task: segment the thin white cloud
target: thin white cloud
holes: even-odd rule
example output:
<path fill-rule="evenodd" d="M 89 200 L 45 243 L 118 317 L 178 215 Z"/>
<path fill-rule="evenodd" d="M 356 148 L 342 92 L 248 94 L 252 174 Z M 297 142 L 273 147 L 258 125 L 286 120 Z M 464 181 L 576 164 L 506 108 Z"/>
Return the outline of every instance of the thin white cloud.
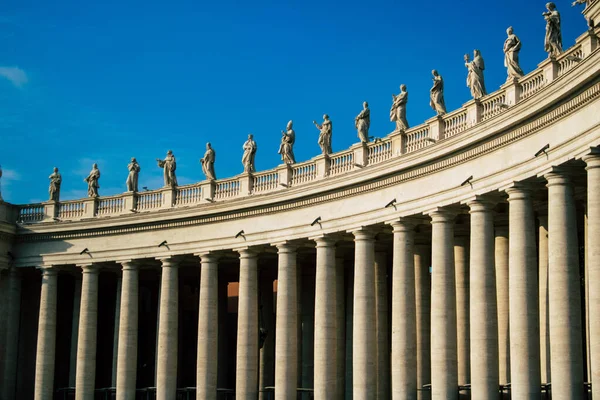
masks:
<path fill-rule="evenodd" d="M 6 201 L 10 201 L 13 194 L 11 190 L 12 183 L 20 180 L 21 178 L 20 174 L 14 170 L 8 169 L 2 169 L 2 176 L 0 179 L 0 193 L 2 198 Z"/>
<path fill-rule="evenodd" d="M 3 169 L 2 172 L 2 180 L 5 182 L 13 181 L 17 181 L 21 179 L 21 177 L 19 173 L 13 170 L 9 169 Z"/>
<path fill-rule="evenodd" d="M 28 81 L 27 73 L 23 70 L 18 67 L 0 67 L 0 76 L 8 80 L 16 87 L 20 88 L 24 86 Z"/>

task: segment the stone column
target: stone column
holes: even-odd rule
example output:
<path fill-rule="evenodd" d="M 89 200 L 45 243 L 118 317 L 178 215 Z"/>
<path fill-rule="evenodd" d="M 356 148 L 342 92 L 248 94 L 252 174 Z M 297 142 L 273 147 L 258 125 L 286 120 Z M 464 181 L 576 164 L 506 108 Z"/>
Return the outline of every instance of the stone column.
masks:
<path fill-rule="evenodd" d="M 389 319 L 387 265 L 385 251 L 376 251 L 374 260 L 375 276 L 376 312 L 376 332 L 377 354 L 377 399 L 388 399 L 390 396 L 390 391 L 391 381 L 390 383 L 391 362 L 389 340 Z"/>
<path fill-rule="evenodd" d="M 82 279 L 81 274 L 76 274 L 74 278 L 74 292 L 72 320 L 71 333 L 69 375 L 69 387 L 75 388 L 76 373 L 77 353 L 79 323 L 81 295 Z"/>
<path fill-rule="evenodd" d="M 375 292 L 374 245 L 374 234 L 366 229 L 361 229 L 353 232 L 355 239 L 355 267 L 354 290 L 353 345 L 353 399 L 373 399 L 376 395 L 376 374 L 373 373 L 376 367 L 376 340 Z"/>
<path fill-rule="evenodd" d="M 156 387 L 158 400 L 172 400 L 176 399 L 177 377 L 178 353 L 178 335 L 179 285 L 179 276 L 178 263 L 171 258 L 160 259 L 162 266 L 159 307 L 158 338 L 157 367 Z"/>
<path fill-rule="evenodd" d="M 524 186 L 518 184 L 507 190 L 509 205 L 509 276 L 510 332 L 511 364 L 511 393 L 514 398 L 531 399 L 540 398 L 540 386 L 541 382 L 539 348 L 539 307 L 536 257 L 535 226 L 533 207 L 530 191 Z"/>
<path fill-rule="evenodd" d="M 15 398 L 15 394 L 17 377 L 17 369 L 19 334 L 20 311 L 21 295 L 21 277 L 19 271 L 13 267 L 8 272 L 8 281 L 6 297 L 6 309 L 5 320 L 1 322 L 6 325 L 6 330 L 4 346 L 2 377 L 3 387 L 1 392 L 4 399 L 11 399 Z"/>
<path fill-rule="evenodd" d="M 298 279 L 296 246 L 286 243 L 277 244 L 278 254 L 278 274 L 277 297 L 275 347 L 276 356 L 275 367 L 275 400 L 284 400 L 296 398 L 296 392 L 298 377 Z"/>
<path fill-rule="evenodd" d="M 259 390 L 259 400 L 270 400 L 269 394 L 264 392 L 262 388 L 269 387 L 273 387 L 274 383 L 275 331 L 274 318 L 273 287 L 274 277 L 271 272 L 271 269 L 264 269 L 259 275 L 259 329 L 266 329 L 266 335 L 261 349 L 260 347 Z"/>
<path fill-rule="evenodd" d="M 345 361 L 346 366 L 345 377 L 345 400 L 353 400 L 353 331 L 354 323 L 353 325 L 354 315 L 354 269 L 347 269 L 345 273 L 347 289 L 346 294 L 346 328 Z"/>
<path fill-rule="evenodd" d="M 132 261 L 121 262 L 122 268 L 119 320 L 116 389 L 117 400 L 127 400 L 135 398 L 136 388 L 137 358 L 138 336 L 138 312 L 139 302 L 138 298 L 139 286 L 139 267 Z"/>
<path fill-rule="evenodd" d="M 323 236 L 315 239 L 317 251 L 316 268 L 315 303 L 315 329 L 314 352 L 314 394 L 317 399 L 333 399 L 337 396 L 336 392 L 337 384 L 337 375 L 336 366 L 337 362 L 336 351 L 337 347 L 336 340 L 336 287 L 335 240 L 329 237 Z"/>
<path fill-rule="evenodd" d="M 573 190 L 568 176 L 558 169 L 545 175 L 548 189 L 549 219 L 548 223 L 549 231 L 549 300 L 552 388 L 552 397 L 556 399 L 577 399 L 583 396 L 583 355 L 582 338 L 580 284 L 578 259 L 576 217 Z"/>
<path fill-rule="evenodd" d="M 499 371 L 499 380 L 500 384 L 506 384 L 511 381 L 510 366 L 509 302 L 509 250 L 508 227 L 503 220 L 500 225 L 497 225 L 495 229 L 495 264 L 496 286 L 498 324 Z"/>
<path fill-rule="evenodd" d="M 113 356 L 112 373 L 111 386 L 116 388 L 117 382 L 118 353 L 119 341 L 119 334 L 120 316 L 121 304 L 122 282 L 122 275 L 121 271 L 118 271 L 117 276 L 116 298 L 115 305 L 115 319 L 113 334 Z"/>
<path fill-rule="evenodd" d="M 76 400 L 94 400 L 96 370 L 96 348 L 98 311 L 98 287 L 99 269 L 97 265 L 91 264 L 81 266 L 82 272 L 82 282 L 80 315 L 78 335 L 76 379 Z"/>
<path fill-rule="evenodd" d="M 307 265 L 299 267 L 300 280 L 299 300 L 300 320 L 299 328 L 300 350 L 300 381 L 298 387 L 305 388 L 314 388 L 314 361 L 315 307 L 316 270 Z M 299 263 L 302 264 L 302 259 Z"/>
<path fill-rule="evenodd" d="M 598 317 L 600 314 L 600 155 L 597 151 L 583 158 L 586 163 L 588 191 L 587 194 L 587 239 L 585 246 L 587 257 L 587 262 L 589 293 L 589 334 L 590 370 L 589 374 L 592 385 L 592 398 L 600 398 L 600 320 Z"/>
<path fill-rule="evenodd" d="M 236 400 L 255 400 L 258 395 L 258 364 L 259 360 L 258 325 L 258 277 L 257 254 L 249 249 L 239 250 L 240 258 L 238 322 L 237 341 L 236 386 Z"/>
<path fill-rule="evenodd" d="M 431 248 L 429 244 L 416 244 L 414 248 L 415 287 L 416 305 L 416 349 L 417 371 L 417 400 L 429 400 L 428 392 L 422 391 L 423 385 L 431 383 L 431 352 L 430 339 L 431 333 L 430 329 L 431 319 L 431 288 L 429 268 L 431 264 Z"/>
<path fill-rule="evenodd" d="M 345 282 L 344 259 L 339 255 L 336 259 L 336 298 L 335 302 L 336 306 L 336 352 L 337 364 L 336 362 L 337 380 L 336 390 L 337 396 L 337 400 L 344 400 L 345 388 L 345 340 L 346 325 L 345 316 Z"/>
<path fill-rule="evenodd" d="M 199 400 L 216 400 L 218 361 L 218 283 L 218 260 L 215 255 L 207 253 L 200 253 L 201 267 L 198 326 L 197 351 L 196 390 L 196 398 Z"/>
<path fill-rule="evenodd" d="M 539 236 L 539 252 L 538 256 L 539 270 L 539 303 L 540 349 L 541 383 L 551 383 L 551 364 L 549 312 L 548 261 L 548 220 L 547 209 L 542 214 L 538 216 L 539 224 L 538 228 Z"/>
<path fill-rule="evenodd" d="M 456 400 L 458 396 L 456 298 L 453 241 L 454 243 L 454 224 L 455 214 L 442 209 L 438 209 L 430 214 L 432 221 L 432 282 L 431 305 L 431 368 L 432 400 Z"/>
<path fill-rule="evenodd" d="M 457 337 L 457 348 L 458 384 L 463 385 L 471 383 L 470 352 L 470 285 L 469 273 L 470 268 L 469 261 L 470 257 L 469 240 L 469 232 L 468 227 L 463 227 L 460 225 L 456 225 L 454 240 L 454 257 L 456 288 Z"/>
<path fill-rule="evenodd" d="M 54 382 L 55 360 L 56 330 L 57 304 L 57 269 L 50 267 L 42 269 L 42 275 L 37 344 L 34 395 L 34 400 L 48 400 L 53 398 L 54 393 L 53 386 Z"/>
<path fill-rule="evenodd" d="M 470 327 L 471 351 L 471 395 L 473 399 L 484 400 L 498 400 L 499 374 L 497 304 L 496 299 L 496 285 L 494 265 L 494 241 L 493 204 L 481 199 L 476 199 L 468 203 L 471 217 L 470 254 Z"/>
<path fill-rule="evenodd" d="M 414 250 L 414 224 L 402 219 L 392 222 L 393 232 L 392 299 L 392 320 L 391 378 L 392 399 L 417 400 L 417 371 L 416 320 Z"/>

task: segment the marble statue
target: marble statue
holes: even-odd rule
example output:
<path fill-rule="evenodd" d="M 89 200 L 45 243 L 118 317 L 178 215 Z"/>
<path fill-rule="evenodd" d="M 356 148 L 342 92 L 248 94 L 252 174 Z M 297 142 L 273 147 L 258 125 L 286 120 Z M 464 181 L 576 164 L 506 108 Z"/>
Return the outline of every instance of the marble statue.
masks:
<path fill-rule="evenodd" d="M 442 77 L 436 70 L 432 70 L 433 87 L 430 90 L 430 105 L 436 112 L 438 116 L 442 116 L 446 113 L 446 109 L 444 97 L 444 82 Z"/>
<path fill-rule="evenodd" d="M 400 93 L 397 95 L 392 95 L 393 99 L 393 103 L 390 112 L 390 120 L 396 122 L 396 130 L 400 131 L 404 131 L 409 129 L 409 125 L 407 121 L 406 114 L 406 107 L 408 99 L 408 94 L 407 90 L 406 85 L 402 84 L 400 87 Z"/>
<path fill-rule="evenodd" d="M 524 74 L 519 64 L 519 54 L 521 47 L 521 42 L 519 38 L 513 33 L 513 28 L 509 27 L 507 30 L 507 38 L 504 43 L 504 47 L 503 50 L 505 55 L 504 60 L 504 65 L 507 69 L 508 81 L 513 79 L 522 77 Z"/>
<path fill-rule="evenodd" d="M 572 7 L 582 4 L 584 4 L 586 9 L 590 3 L 590 0 L 576 0 L 572 2 Z M 588 26 L 591 30 L 594 26 L 594 23 L 592 19 L 586 16 L 586 20 L 588 24 Z"/>
<path fill-rule="evenodd" d="M 562 53 L 562 44 L 561 21 L 560 15 L 556 8 L 555 4 L 552 1 L 546 4 L 547 11 L 543 13 L 544 18 L 546 21 L 545 50 L 549 55 L 549 57 L 556 57 Z"/>
<path fill-rule="evenodd" d="M 474 50 L 474 57 L 471 62 L 467 53 L 464 57 L 465 65 L 468 70 L 467 83 L 467 87 L 469 87 L 473 98 L 478 99 L 486 95 L 487 93 L 485 88 L 484 77 L 484 61 L 479 50 Z"/>
<path fill-rule="evenodd" d="M 355 118 L 355 126 L 358 131 L 358 136 L 362 144 L 363 143 L 369 143 L 369 136 L 368 138 L 370 123 L 370 110 L 366 101 L 363 104 L 363 109 Z"/>
<path fill-rule="evenodd" d="M 164 160 L 156 159 L 159 168 L 163 168 L 164 187 L 177 187 L 176 168 L 176 159 L 171 150 L 168 150 L 167 154 Z"/>
<path fill-rule="evenodd" d="M 280 147 L 278 152 L 281 156 L 284 163 L 289 165 L 295 163 L 295 159 L 293 151 L 293 147 L 295 140 L 295 133 L 293 129 L 293 121 L 290 120 L 287 125 L 285 131 L 282 131 L 282 137 Z"/>
<path fill-rule="evenodd" d="M 216 160 L 216 154 L 210 143 L 206 143 L 206 151 L 204 155 L 200 160 L 202 167 L 203 172 L 208 180 L 216 180 L 216 176 L 214 168 L 215 158 Z"/>
<path fill-rule="evenodd" d="M 253 138 L 253 134 L 249 134 L 247 141 L 243 145 L 243 150 L 244 150 L 242 159 L 242 163 L 244 167 L 244 173 L 251 173 L 255 172 L 255 156 L 257 149 L 257 145 Z"/>
<path fill-rule="evenodd" d="M 49 190 L 49 201 L 59 201 L 60 193 L 60 189 L 62 181 L 62 178 L 57 167 L 55 167 L 52 174 L 49 177 L 50 181 Z"/>
<path fill-rule="evenodd" d="M 126 181 L 127 191 L 130 192 L 138 192 L 138 175 L 141 169 L 135 157 L 131 157 L 131 161 L 128 165 L 129 174 Z"/>
<path fill-rule="evenodd" d="M 99 197 L 98 191 L 99 187 L 100 170 L 98 168 L 96 163 L 94 163 L 91 171 L 88 176 L 84 180 L 88 185 L 88 197 Z"/>
<path fill-rule="evenodd" d="M 321 149 L 323 155 L 328 155 L 332 153 L 331 141 L 332 139 L 332 123 L 327 114 L 323 114 L 323 122 L 321 125 L 314 121 L 313 120 L 313 124 L 320 130 L 320 134 L 318 139 L 318 143 Z"/>

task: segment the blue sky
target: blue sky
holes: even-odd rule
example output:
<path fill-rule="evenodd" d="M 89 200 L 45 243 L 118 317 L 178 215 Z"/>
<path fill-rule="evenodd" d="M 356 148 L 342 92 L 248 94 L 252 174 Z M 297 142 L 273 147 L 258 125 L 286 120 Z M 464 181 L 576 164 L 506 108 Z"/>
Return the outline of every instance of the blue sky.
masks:
<path fill-rule="evenodd" d="M 432 68 L 444 76 L 446 103 L 450 112 L 470 99 L 462 56 L 480 48 L 486 63 L 486 86 L 491 93 L 506 80 L 502 49 L 506 28 L 511 24 L 522 41 L 521 64 L 527 74 L 544 59 L 544 1 L 505 0 L 500 2 L 430 0 L 415 2 L 381 1 L 266 1 L 238 2 L 106 0 L 40 2 L 29 0 L 5 0 L 0 13 L 0 162 L 4 171 L 3 198 L 12 203 L 47 201 L 48 177 L 56 165 L 63 175 L 62 200 L 86 196 L 85 178 L 96 161 L 102 173 L 100 195 L 124 193 L 129 159 L 134 155 L 141 165 L 140 186 L 162 187 L 162 174 L 155 161 L 172 148 L 178 162 L 177 172 L 180 185 L 204 180 L 199 161 L 209 140 L 217 153 L 215 168 L 218 179 L 242 173 L 242 144 L 251 132 L 258 143 L 257 170 L 272 169 L 282 162 L 277 152 L 281 131 L 292 118 L 297 136 L 295 153 L 298 162 L 318 155 L 317 130 L 311 123 L 327 112 L 333 121 L 333 151 L 340 151 L 358 142 L 353 119 L 367 99 L 371 109 L 371 135 L 383 137 L 395 128 L 388 118 L 392 95 L 403 82 L 409 90 L 408 119 L 412 127 L 435 115 L 428 105 Z M 570 0 L 556 3 L 562 15 L 564 48 L 570 47 L 587 26 L 579 8 L 570 8 Z"/>

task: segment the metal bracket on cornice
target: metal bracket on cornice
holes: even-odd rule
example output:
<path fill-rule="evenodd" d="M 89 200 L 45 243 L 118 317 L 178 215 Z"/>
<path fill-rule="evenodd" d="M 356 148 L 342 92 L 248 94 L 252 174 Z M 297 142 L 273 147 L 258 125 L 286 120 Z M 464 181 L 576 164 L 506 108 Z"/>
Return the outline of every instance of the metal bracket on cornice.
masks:
<path fill-rule="evenodd" d="M 166 240 L 162 241 L 158 246 L 159 248 L 164 246 L 165 247 L 169 250 L 171 249 L 169 247 Z"/>
<path fill-rule="evenodd" d="M 80 255 L 87 254 L 91 259 L 92 257 L 92 255 L 87 247 L 83 249 L 79 254 Z"/>
<path fill-rule="evenodd" d="M 384 208 L 386 208 L 393 207 L 396 211 L 397 209 L 395 204 L 397 200 L 396 199 L 395 197 L 394 199 L 393 199 L 389 202 L 386 204 Z"/>
<path fill-rule="evenodd" d="M 320 221 L 321 221 L 321 217 L 320 216 L 318 217 L 313 221 L 312 221 L 310 225 L 313 226 L 316 224 L 320 224 L 318 225 L 322 228 Z"/>
<path fill-rule="evenodd" d="M 471 182 L 472 178 L 473 180 L 473 175 L 472 175 L 466 179 L 466 180 L 462 182 L 460 186 L 463 186 L 467 184 L 468 183 L 471 187 L 472 189 L 473 187 L 473 186 Z"/>
<path fill-rule="evenodd" d="M 244 230 L 242 230 L 238 232 L 235 236 L 236 239 L 240 237 L 240 236 L 243 237 L 244 240 L 246 240 L 245 234 Z"/>
<path fill-rule="evenodd" d="M 542 153 L 546 155 L 547 159 L 548 157 L 548 153 L 547 155 L 546 150 L 550 148 L 549 144 L 546 144 L 546 145 L 535 153 L 534 157 L 537 157 L 542 154 Z"/>

